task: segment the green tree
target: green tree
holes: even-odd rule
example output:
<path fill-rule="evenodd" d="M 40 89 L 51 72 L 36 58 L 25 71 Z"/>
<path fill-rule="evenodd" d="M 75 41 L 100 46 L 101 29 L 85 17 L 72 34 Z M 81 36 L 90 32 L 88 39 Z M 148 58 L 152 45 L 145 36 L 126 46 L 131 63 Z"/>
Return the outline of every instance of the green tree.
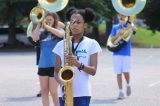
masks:
<path fill-rule="evenodd" d="M 16 42 L 16 37 L 15 28 L 24 17 L 28 17 L 31 9 L 35 6 L 37 5 L 38 1 L 36 0 L 1 0 L 0 3 L 0 11 L 2 15 L 1 14 L 0 19 L 1 23 L 8 24 L 9 28 L 8 39 L 8 44 L 15 44 Z M 61 18 L 61 20 L 66 21 L 65 16 L 66 10 L 71 7 L 82 8 L 90 7 L 90 8 L 94 9 L 94 10 L 96 14 L 96 19 L 92 24 L 94 27 L 94 38 L 98 40 L 97 23 L 98 19 L 102 18 L 106 20 L 107 22 L 107 32 L 109 33 L 111 28 L 113 16 L 115 12 L 112 11 L 114 11 L 110 0 L 91 0 L 93 1 L 87 0 L 69 0 L 67 7 L 65 7 L 62 11 L 58 12 L 58 13 Z"/>
<path fill-rule="evenodd" d="M 160 0 L 147 0 L 147 2 L 143 12 L 142 13 L 141 17 L 146 20 L 145 21 L 145 22 L 149 27 L 152 31 L 160 30 Z"/>
<path fill-rule="evenodd" d="M 93 31 L 94 31 L 93 34 L 94 34 L 93 37 L 94 38 L 99 42 L 100 42 L 102 41 L 99 41 L 98 30 L 98 20 L 101 18 L 105 19 L 107 23 L 106 22 L 107 28 L 107 32 L 106 36 L 109 35 L 112 25 L 112 18 L 115 14 L 115 12 L 112 5 L 110 0 L 91 0 L 93 1 L 89 0 L 70 0 L 69 3 L 66 8 L 62 11 L 58 12 L 61 17 L 63 17 L 63 19 L 65 19 L 65 16 L 66 15 L 64 15 L 67 9 L 71 7 L 80 8 L 86 8 L 90 7 L 91 8 L 95 11 L 96 15 L 96 18 L 94 22 L 90 24 L 92 24 L 94 26 Z M 105 39 L 102 40 L 106 41 L 106 37 Z M 65 21 L 67 20 L 65 20 L 63 20 Z"/>
<path fill-rule="evenodd" d="M 16 26 L 20 20 L 21 20 L 25 17 L 28 17 L 30 11 L 33 6 L 36 5 L 36 2 L 35 2 L 31 0 L 1 0 L 0 3 L 0 14 L 1 12 L 0 19 L 1 21 L 0 22 L 4 24 L 8 24 L 9 27 L 8 32 L 8 41 L 7 43 L 11 45 L 13 45 L 17 43 L 16 40 Z"/>

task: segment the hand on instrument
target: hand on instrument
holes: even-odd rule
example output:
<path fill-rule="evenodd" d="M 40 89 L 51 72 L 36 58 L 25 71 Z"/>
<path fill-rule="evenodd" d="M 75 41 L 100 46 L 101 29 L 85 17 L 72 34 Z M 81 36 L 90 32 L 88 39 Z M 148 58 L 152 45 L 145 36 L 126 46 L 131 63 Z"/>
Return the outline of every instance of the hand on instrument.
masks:
<path fill-rule="evenodd" d="M 119 35 L 117 36 L 122 36 L 124 34 L 124 30 L 122 29 L 120 30 L 119 30 L 117 34 Z"/>
<path fill-rule="evenodd" d="M 38 31 L 41 27 L 41 23 L 39 23 L 36 25 L 36 29 L 38 29 Z"/>
<path fill-rule="evenodd" d="M 73 65 L 77 67 L 78 67 L 80 63 L 78 61 L 76 57 L 77 56 L 71 55 L 70 55 L 66 57 L 66 59 L 69 64 L 69 65 L 73 66 Z"/>
<path fill-rule="evenodd" d="M 131 26 L 132 30 L 132 31 L 136 32 L 137 30 L 137 28 L 135 25 Z"/>
<path fill-rule="evenodd" d="M 48 29 L 49 25 L 47 25 L 46 21 L 43 21 L 41 25 L 43 29 L 44 28 L 46 31 L 50 31 Z"/>
<path fill-rule="evenodd" d="M 47 29 L 46 28 L 47 25 L 45 21 L 42 22 L 43 28 Z"/>

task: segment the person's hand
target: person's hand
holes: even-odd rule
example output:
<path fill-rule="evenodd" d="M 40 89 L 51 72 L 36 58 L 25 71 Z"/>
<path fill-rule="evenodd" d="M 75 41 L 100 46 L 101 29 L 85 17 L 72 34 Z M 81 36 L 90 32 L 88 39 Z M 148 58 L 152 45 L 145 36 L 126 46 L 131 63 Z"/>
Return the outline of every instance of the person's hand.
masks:
<path fill-rule="evenodd" d="M 128 24 L 128 28 L 131 28 L 132 30 L 132 31 L 136 32 L 137 30 L 136 26 L 132 23 L 133 24 Z"/>
<path fill-rule="evenodd" d="M 122 29 L 118 31 L 118 36 L 122 36 L 124 34 L 124 30 Z"/>
<path fill-rule="evenodd" d="M 132 31 L 136 32 L 137 30 L 137 28 L 133 25 L 132 27 L 131 25 Z"/>
<path fill-rule="evenodd" d="M 42 28 L 43 28 L 48 31 L 48 26 L 46 22 L 47 21 L 43 21 L 41 24 Z"/>
<path fill-rule="evenodd" d="M 78 67 L 79 65 L 79 63 L 76 56 L 72 55 L 68 55 L 67 57 L 66 55 L 66 61 L 67 61 L 69 65 Z"/>
<path fill-rule="evenodd" d="M 44 21 L 42 22 L 43 28 L 46 28 L 47 24 L 46 25 L 46 21 Z"/>

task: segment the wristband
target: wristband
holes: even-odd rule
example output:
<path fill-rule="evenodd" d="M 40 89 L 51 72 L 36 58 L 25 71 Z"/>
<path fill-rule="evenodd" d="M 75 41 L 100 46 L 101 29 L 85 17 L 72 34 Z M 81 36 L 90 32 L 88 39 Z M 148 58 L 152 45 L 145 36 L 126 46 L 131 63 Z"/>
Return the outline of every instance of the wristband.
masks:
<path fill-rule="evenodd" d="M 84 64 L 82 63 L 81 63 L 79 68 L 78 66 L 79 71 L 84 69 Z"/>

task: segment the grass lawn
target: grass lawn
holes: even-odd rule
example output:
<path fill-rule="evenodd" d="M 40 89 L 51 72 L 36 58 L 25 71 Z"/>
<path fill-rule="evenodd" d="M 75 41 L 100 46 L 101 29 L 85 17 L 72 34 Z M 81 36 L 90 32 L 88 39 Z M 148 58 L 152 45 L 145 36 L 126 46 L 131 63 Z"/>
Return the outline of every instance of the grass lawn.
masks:
<path fill-rule="evenodd" d="M 133 46 L 134 45 L 135 45 L 139 47 L 160 47 L 160 32 L 158 31 L 157 30 L 154 34 L 151 30 L 144 29 L 142 28 L 138 28 L 138 30 L 135 36 L 132 37 Z"/>

